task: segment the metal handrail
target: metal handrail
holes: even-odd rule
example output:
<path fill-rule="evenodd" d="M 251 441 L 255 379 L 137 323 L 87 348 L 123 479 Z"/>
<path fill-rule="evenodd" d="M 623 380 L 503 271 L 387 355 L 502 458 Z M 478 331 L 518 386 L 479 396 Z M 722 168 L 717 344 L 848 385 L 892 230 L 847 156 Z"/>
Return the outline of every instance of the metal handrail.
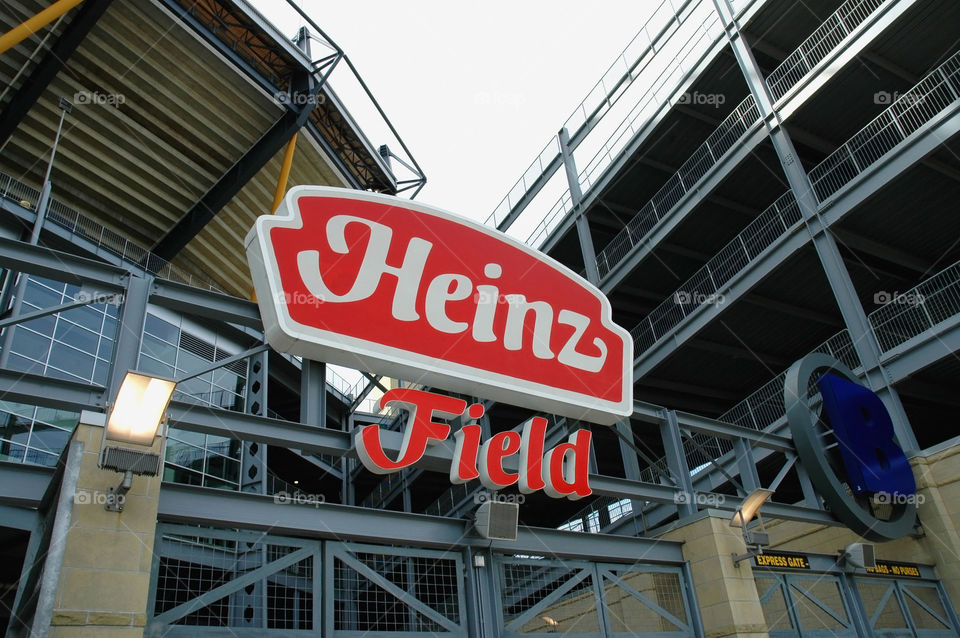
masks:
<path fill-rule="evenodd" d="M 134 264 L 158 277 L 217 292 L 225 292 L 222 288 L 210 279 L 194 275 L 141 247 L 119 234 L 107 228 L 57 199 L 50 198 L 45 221 L 50 222 L 86 239 L 94 244 L 129 263 Z M 0 173 L 0 197 L 13 201 L 29 209 L 34 210 L 39 199 L 39 191 L 4 173 Z"/>
<path fill-rule="evenodd" d="M 774 99 L 780 99 L 858 27 L 888 0 L 847 0 L 833 13 L 782 62 L 766 79 L 767 84 Z"/>
<path fill-rule="evenodd" d="M 631 330 L 635 345 L 634 353 L 638 357 L 669 333 L 686 317 L 703 305 L 712 304 L 722 304 L 724 300 L 722 293 L 731 279 L 775 242 L 775 240 L 801 222 L 802 216 L 792 191 L 788 191 L 766 209 L 669 297 L 649 313 L 647 317 Z"/>
<path fill-rule="evenodd" d="M 597 120 L 617 101 L 640 74 L 634 72 L 647 55 L 652 52 L 646 64 L 656 56 L 656 52 L 677 31 L 684 21 L 680 14 L 691 0 L 680 0 L 680 8 L 674 7 L 674 0 L 662 0 L 653 13 L 600 79 L 567 119 L 564 126 L 574 136 L 579 136 L 581 130 Z M 501 223 L 534 183 L 544 174 L 546 168 L 560 153 L 559 138 L 554 136 L 532 162 L 487 219 L 484 223 L 496 227 Z M 666 18 L 664 26 L 658 27 L 657 22 Z M 676 28 L 669 31 L 675 21 Z M 665 9 L 669 15 L 662 15 Z"/>
<path fill-rule="evenodd" d="M 696 38 L 690 37 L 684 44 L 684 50 L 672 59 L 657 79 L 656 83 L 645 93 L 619 125 L 608 137 L 577 177 L 582 193 L 589 193 L 598 179 L 652 118 L 651 107 L 655 111 L 669 104 L 676 89 L 690 70 L 684 66 L 694 54 L 702 52 L 724 34 L 717 14 L 711 13 L 698 25 Z M 566 188 L 558 199 L 524 242 L 535 248 L 539 247 L 553 229 L 574 208 L 569 188 Z"/>
<path fill-rule="evenodd" d="M 833 153 L 811 170 L 810 179 L 818 198 L 822 201 L 845 185 L 893 149 L 924 124 L 960 98 L 960 51 L 958 51 Z M 631 331 L 635 344 L 634 352 L 638 356 L 668 334 L 687 316 L 701 305 L 723 301 L 721 292 L 729 281 L 758 255 L 800 221 L 800 213 L 791 193 L 786 193 L 722 249 L 669 298 L 664 301 Z M 857 170 L 846 170 L 854 165 Z"/>
<path fill-rule="evenodd" d="M 882 351 L 886 352 L 925 332 L 940 323 L 960 313 L 960 261 L 951 265 L 904 293 L 895 295 L 892 299 L 869 314 L 868 319 Z"/>
<path fill-rule="evenodd" d="M 607 274 L 630 253 L 633 247 L 643 242 L 644 238 L 673 210 L 686 194 L 693 190 L 710 170 L 733 149 L 754 123 L 759 120 L 759 111 L 753 96 L 748 96 L 728 115 L 664 185 L 633 217 L 597 256 L 597 266 L 601 278 Z"/>
<path fill-rule="evenodd" d="M 812 170 L 809 177 L 817 198 L 822 202 L 829 198 L 887 153 L 960 98 L 960 51 L 957 51 L 912 88 L 890 104 L 886 109 Z"/>

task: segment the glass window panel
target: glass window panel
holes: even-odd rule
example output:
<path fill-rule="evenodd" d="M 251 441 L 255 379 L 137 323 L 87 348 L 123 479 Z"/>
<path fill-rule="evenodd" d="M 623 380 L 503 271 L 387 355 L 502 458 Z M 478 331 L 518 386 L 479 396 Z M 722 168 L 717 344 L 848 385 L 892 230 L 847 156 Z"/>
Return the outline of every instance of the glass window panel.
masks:
<path fill-rule="evenodd" d="M 207 403 L 210 399 L 211 388 L 209 382 L 209 375 L 204 375 L 197 378 L 187 380 L 182 382 L 177 385 L 177 390 L 201 399 Z"/>
<path fill-rule="evenodd" d="M 179 343 L 179 335 L 180 331 L 179 327 L 148 313 L 145 322 L 145 332 L 173 344 Z"/>
<path fill-rule="evenodd" d="M 97 360 L 95 367 L 93 378 L 93 382 L 99 385 L 106 385 L 109 377 L 110 365 L 109 363 L 101 360 Z"/>
<path fill-rule="evenodd" d="M 91 355 L 57 342 L 54 342 L 51 352 L 48 364 L 62 370 L 87 380 L 92 378 L 94 362 L 94 357 Z"/>
<path fill-rule="evenodd" d="M 202 485 L 202 474 L 178 467 L 167 465 L 164 468 L 163 481 L 189 485 Z"/>
<path fill-rule="evenodd" d="M 44 370 L 44 364 L 23 357 L 13 352 L 12 351 L 8 360 L 8 365 L 10 369 L 26 373 L 43 374 Z"/>
<path fill-rule="evenodd" d="M 57 454 L 51 454 L 32 448 L 28 447 L 25 454 L 24 462 L 34 464 L 52 467 L 57 464 L 58 456 Z"/>
<path fill-rule="evenodd" d="M 90 378 L 84 378 L 68 372 L 49 366 L 45 369 L 45 375 L 51 377 L 68 381 L 77 382 L 89 382 Z"/>
<path fill-rule="evenodd" d="M 58 321 L 55 335 L 57 340 L 74 347 L 86 353 L 93 355 L 97 352 L 99 338 L 99 334 L 86 329 L 62 319 Z"/>
<path fill-rule="evenodd" d="M 235 483 L 239 482 L 240 465 L 238 462 L 216 454 L 210 454 L 206 460 L 206 474 Z"/>
<path fill-rule="evenodd" d="M 99 333 L 102 327 L 104 318 L 103 313 L 99 311 L 94 307 L 88 306 L 84 306 L 63 313 L 62 317 L 66 318 L 75 323 L 94 331 L 94 332 Z"/>
<path fill-rule="evenodd" d="M 79 417 L 78 413 L 66 410 L 42 407 L 38 407 L 35 418 L 39 421 L 64 429 L 73 430 L 77 424 Z"/>
<path fill-rule="evenodd" d="M 144 334 L 141 350 L 143 354 L 151 356 L 159 360 L 172 365 L 176 363 L 177 350 L 176 346 L 167 343 L 155 337 Z"/>
<path fill-rule="evenodd" d="M 112 323 L 115 323 L 115 321 L 119 316 L 119 305 L 115 304 L 105 304 L 105 312 L 108 318 L 108 323 L 112 319 Z"/>
<path fill-rule="evenodd" d="M 177 367 L 184 372 L 188 373 L 197 371 L 209 366 L 212 362 L 212 360 L 202 358 L 190 352 L 181 349 L 179 352 L 179 357 L 177 361 Z M 210 373 L 204 375 L 208 384 L 213 376 Z"/>
<path fill-rule="evenodd" d="M 168 436 L 172 439 L 198 446 L 203 446 L 205 442 L 205 435 L 201 433 L 192 432 L 175 428 L 170 428 Z"/>
<path fill-rule="evenodd" d="M 214 477 L 205 475 L 203 479 L 205 487 L 209 487 L 221 489 L 237 490 L 237 483 L 230 483 Z"/>
<path fill-rule="evenodd" d="M 38 308 L 42 309 L 60 305 L 62 302 L 62 293 L 51 289 L 37 281 L 31 277 L 28 282 L 24 296 L 24 301 L 32 304 Z"/>
<path fill-rule="evenodd" d="M 25 454 L 26 449 L 24 446 L 11 443 L 7 441 L 0 440 L 0 461 L 5 461 L 22 462 Z"/>
<path fill-rule="evenodd" d="M 35 407 L 31 405 L 7 401 L 0 401 L 0 410 L 24 417 L 28 419 L 33 419 L 35 412 Z"/>
<path fill-rule="evenodd" d="M 22 325 L 40 334 L 48 336 L 52 336 L 57 322 L 56 316 L 51 315 L 46 316 L 24 322 Z"/>
<path fill-rule="evenodd" d="M 173 366 L 160 362 L 147 355 L 143 355 L 140 359 L 138 369 L 143 372 L 150 374 L 168 378 L 173 378 L 176 376 Z"/>
<path fill-rule="evenodd" d="M 203 449 L 189 444 L 170 439 L 167 443 L 166 454 L 166 461 L 170 463 L 174 463 L 181 466 L 201 471 L 203 467 L 205 453 Z"/>
<path fill-rule="evenodd" d="M 101 359 L 109 361 L 112 357 L 114 345 L 114 342 L 108 338 L 102 336 L 98 347 L 97 356 Z"/>
<path fill-rule="evenodd" d="M 66 284 L 60 283 L 59 285 L 64 286 L 64 297 L 68 299 L 75 299 L 80 292 L 80 287 L 76 285 L 72 284 Z"/>
<path fill-rule="evenodd" d="M 41 361 L 45 361 L 51 345 L 51 339 L 47 336 L 40 335 L 24 327 L 19 327 L 14 330 L 14 334 L 11 349 L 12 352 L 16 352 L 35 360 Z"/>
<path fill-rule="evenodd" d="M 34 424 L 33 431 L 29 444 L 31 448 L 53 453 L 57 455 L 63 450 L 70 438 L 72 432 L 65 430 L 50 426 L 38 422 Z"/>
<path fill-rule="evenodd" d="M 30 426 L 33 419 L 6 412 L 0 413 L 0 438 L 13 442 L 27 444 L 29 438 Z"/>

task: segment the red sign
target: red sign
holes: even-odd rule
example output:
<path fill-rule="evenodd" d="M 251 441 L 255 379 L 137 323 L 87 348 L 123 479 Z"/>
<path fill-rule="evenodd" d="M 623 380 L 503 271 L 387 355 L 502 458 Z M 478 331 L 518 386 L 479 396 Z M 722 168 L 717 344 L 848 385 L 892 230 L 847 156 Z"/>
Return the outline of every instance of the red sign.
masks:
<path fill-rule="evenodd" d="M 277 350 L 449 390 L 609 425 L 632 413 L 632 340 L 627 332 L 612 322 L 609 301 L 595 287 L 552 259 L 497 231 L 431 207 L 385 195 L 322 187 L 292 188 L 275 216 L 260 216 L 246 239 L 247 253 L 268 342 Z"/>
<path fill-rule="evenodd" d="M 529 494 L 540 489 L 553 498 L 565 497 L 575 500 L 591 494 L 588 479 L 591 432 L 583 428 L 570 435 L 566 441 L 545 452 L 546 418 L 534 417 L 523 424 L 522 432 L 506 431 L 497 433 L 481 444 L 481 426 L 473 421 L 463 426 L 454 433 L 455 448 L 449 474 L 451 482 L 459 484 L 478 478 L 486 488 L 496 491 L 517 483 L 520 492 Z M 413 389 L 391 389 L 380 400 L 381 409 L 392 404 L 406 409 L 408 416 L 400 449 L 395 461 L 384 452 L 380 439 L 380 425 L 369 425 L 358 430 L 355 436 L 355 446 L 360 460 L 367 469 L 377 474 L 392 473 L 415 464 L 423 457 L 429 444 L 449 438 L 451 426 L 433 419 L 438 418 L 450 419 L 461 416 L 466 412 L 471 420 L 483 417 L 484 409 L 481 404 L 474 404 L 467 408 L 467 403 L 461 399 Z M 504 459 L 518 454 L 518 471 L 513 472 L 504 467 Z"/>

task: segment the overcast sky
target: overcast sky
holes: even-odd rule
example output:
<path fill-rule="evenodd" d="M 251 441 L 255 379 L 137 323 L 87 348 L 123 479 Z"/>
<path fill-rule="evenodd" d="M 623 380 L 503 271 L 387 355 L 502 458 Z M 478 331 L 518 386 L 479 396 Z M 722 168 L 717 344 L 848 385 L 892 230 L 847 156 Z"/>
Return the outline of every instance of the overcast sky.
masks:
<path fill-rule="evenodd" d="M 297 1 L 352 60 L 428 177 L 428 185 L 416 199 L 480 220 L 485 219 L 644 23 L 660 0 L 606 0 L 591 4 L 562 0 L 487 1 L 479 4 L 442 0 L 327 2 Z M 254 5 L 291 37 L 301 23 L 283 0 L 254 0 Z M 376 146 L 383 142 L 375 128 L 360 122 Z M 344 96 L 348 109 L 360 116 L 362 107 Z M 346 69 L 338 69 L 333 76 L 333 87 L 343 93 L 337 82 Z M 314 44 L 313 55 L 319 58 L 320 48 Z"/>

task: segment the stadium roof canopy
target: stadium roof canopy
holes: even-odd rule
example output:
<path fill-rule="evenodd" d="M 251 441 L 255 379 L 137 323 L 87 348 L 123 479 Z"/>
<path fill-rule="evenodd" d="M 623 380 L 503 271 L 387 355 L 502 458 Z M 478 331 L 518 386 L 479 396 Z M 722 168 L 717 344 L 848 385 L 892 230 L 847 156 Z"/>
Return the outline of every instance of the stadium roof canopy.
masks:
<path fill-rule="evenodd" d="M 9 179 L 39 190 L 61 113 L 61 96 L 75 103 L 65 122 L 52 177 L 52 198 L 79 214 L 88 237 L 98 225 L 200 277 L 210 277 L 222 290 L 245 297 L 251 290 L 242 241 L 255 217 L 270 210 L 288 140 L 300 131 L 288 187 L 307 183 L 351 187 L 389 193 L 414 192 L 424 183 L 422 172 L 341 50 L 311 21 L 310 38 L 288 39 L 243 0 L 88 0 L 0 56 L 0 171 Z M 386 139 L 368 140 L 332 88 L 349 83 L 358 88 L 365 109 L 379 118 L 375 129 L 389 132 Z M 8 0 L 0 10 L 0 33 L 5 33 L 50 4 L 41 0 Z"/>

